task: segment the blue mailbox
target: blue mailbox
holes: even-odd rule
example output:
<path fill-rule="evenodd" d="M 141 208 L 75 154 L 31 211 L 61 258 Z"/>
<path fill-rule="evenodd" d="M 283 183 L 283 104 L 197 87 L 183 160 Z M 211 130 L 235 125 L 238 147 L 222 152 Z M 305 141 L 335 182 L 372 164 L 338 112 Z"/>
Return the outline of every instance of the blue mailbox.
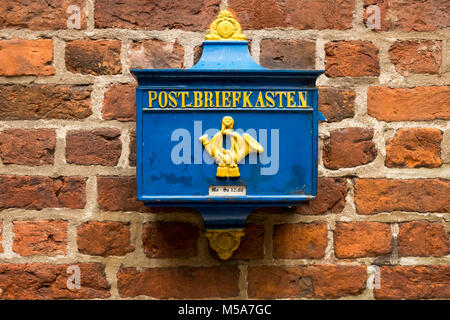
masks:
<path fill-rule="evenodd" d="M 257 64 L 250 56 L 248 46 L 239 24 L 229 11 L 224 10 L 211 25 L 210 32 L 203 44 L 203 53 L 199 62 L 192 68 L 179 70 L 131 70 L 138 80 L 137 97 L 137 197 L 148 206 L 177 206 L 195 208 L 203 217 L 207 236 L 211 246 L 222 260 L 228 259 L 239 245 L 247 216 L 258 207 L 277 206 L 289 206 L 299 202 L 313 200 L 317 192 L 318 122 L 322 117 L 318 109 L 318 93 L 314 83 L 323 70 L 269 70 Z"/>

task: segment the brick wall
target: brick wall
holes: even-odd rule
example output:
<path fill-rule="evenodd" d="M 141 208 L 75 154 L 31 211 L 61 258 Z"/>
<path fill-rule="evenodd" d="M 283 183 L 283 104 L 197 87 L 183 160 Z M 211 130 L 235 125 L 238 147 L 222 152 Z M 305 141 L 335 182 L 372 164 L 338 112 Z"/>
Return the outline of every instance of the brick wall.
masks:
<path fill-rule="evenodd" d="M 450 2 L 442 0 L 319 0 L 315 1 L 279 0 L 159 0 L 52 0 L 44 1 L 6 0 L 0 4 L 0 299 L 100 298 L 376 298 L 450 298 L 450 42 Z M 260 209 L 249 217 L 243 242 L 230 261 L 220 262 L 209 248 L 202 232 L 202 217 L 189 209 L 148 209 L 135 199 L 135 83 L 129 68 L 183 68 L 192 66 L 200 54 L 202 41 L 210 22 L 227 6 L 234 10 L 249 39 L 254 59 L 267 67 L 326 69 L 318 81 L 320 88 L 320 108 L 330 122 L 320 124 L 319 191 L 316 201 L 291 209 Z M 81 7 L 79 30 L 67 28 L 68 6 Z M 372 30 L 365 26 L 375 4 L 380 10 L 379 30 Z M 74 265 L 81 272 L 81 288 L 69 288 L 66 284 Z"/>

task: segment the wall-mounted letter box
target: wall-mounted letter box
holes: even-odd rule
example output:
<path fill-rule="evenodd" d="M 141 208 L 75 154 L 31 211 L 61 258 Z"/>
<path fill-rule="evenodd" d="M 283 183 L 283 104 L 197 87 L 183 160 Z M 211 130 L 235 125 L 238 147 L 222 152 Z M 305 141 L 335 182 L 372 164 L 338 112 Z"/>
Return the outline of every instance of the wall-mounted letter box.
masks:
<path fill-rule="evenodd" d="M 313 199 L 317 193 L 318 123 L 321 116 L 317 109 L 318 93 L 314 83 L 322 71 L 314 70 L 269 70 L 258 65 L 250 56 L 247 42 L 241 32 L 239 24 L 228 11 L 222 11 L 217 20 L 212 23 L 210 32 L 203 44 L 203 53 L 200 60 L 194 67 L 184 70 L 131 70 L 138 80 L 137 101 L 137 197 L 148 206 L 169 206 L 192 207 L 203 215 L 206 233 L 212 247 L 222 259 L 228 259 L 239 244 L 247 216 L 258 207 L 277 206 L 289 206 L 299 202 Z"/>

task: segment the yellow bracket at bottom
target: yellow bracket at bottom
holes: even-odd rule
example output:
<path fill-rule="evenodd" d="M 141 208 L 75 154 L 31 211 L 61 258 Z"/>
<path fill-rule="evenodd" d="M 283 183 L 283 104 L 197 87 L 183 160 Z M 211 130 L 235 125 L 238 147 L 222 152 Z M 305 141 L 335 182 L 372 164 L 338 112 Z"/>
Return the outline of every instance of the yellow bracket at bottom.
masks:
<path fill-rule="evenodd" d="M 240 245 L 241 239 L 244 235 L 243 229 L 214 229 L 205 231 L 205 235 L 208 239 L 211 247 L 217 254 L 219 258 L 223 260 L 227 260 L 231 257 L 233 253 Z"/>

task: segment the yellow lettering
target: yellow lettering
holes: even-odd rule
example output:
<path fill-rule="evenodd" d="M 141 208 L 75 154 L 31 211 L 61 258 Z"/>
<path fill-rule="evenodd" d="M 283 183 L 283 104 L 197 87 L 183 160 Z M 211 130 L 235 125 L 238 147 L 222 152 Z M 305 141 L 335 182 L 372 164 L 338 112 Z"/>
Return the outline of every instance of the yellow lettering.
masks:
<path fill-rule="evenodd" d="M 213 96 L 212 92 L 206 91 L 204 93 L 205 99 L 205 103 L 204 107 L 206 108 L 211 107 L 213 107 L 213 103 L 212 100 Z"/>
<path fill-rule="evenodd" d="M 219 91 L 215 91 L 215 107 L 219 108 L 221 107 L 220 100 L 220 93 Z"/>
<path fill-rule="evenodd" d="M 242 95 L 241 92 L 235 92 L 237 91 L 233 92 L 232 93 L 232 107 L 234 108 L 238 106 Z"/>
<path fill-rule="evenodd" d="M 275 106 L 274 97 L 274 93 L 270 91 L 267 91 L 265 95 L 265 98 L 266 102 L 270 102 L 270 106 L 269 104 L 268 107 L 273 108 Z M 269 95 L 270 93 L 272 97 L 269 97 Z"/>
<path fill-rule="evenodd" d="M 231 92 L 227 91 L 223 91 L 225 92 L 222 92 L 223 106 L 224 107 L 229 108 L 230 106 L 230 102 Z"/>
<path fill-rule="evenodd" d="M 170 103 L 170 107 L 175 108 L 177 107 L 176 92 L 171 91 L 168 96 Z"/>
<path fill-rule="evenodd" d="M 257 107 L 264 108 L 265 106 L 263 98 L 262 92 L 259 92 L 259 93 L 255 107 Z"/>
<path fill-rule="evenodd" d="M 163 91 L 161 91 L 158 97 L 158 101 L 160 108 L 165 108 L 167 105 L 168 101 L 168 97 L 167 92 Z"/>
<path fill-rule="evenodd" d="M 300 103 L 299 107 L 305 108 L 309 107 L 307 105 L 307 92 L 298 92 L 299 98 L 299 103 Z"/>
<path fill-rule="evenodd" d="M 253 106 L 250 101 L 249 99 L 253 92 L 251 91 L 249 92 L 245 91 L 243 96 L 243 106 L 244 108 L 248 106 L 247 105 L 251 108 L 253 108 Z"/>
<path fill-rule="evenodd" d="M 203 94 L 202 92 L 194 91 L 194 106 L 195 108 L 199 108 L 203 107 Z"/>
<path fill-rule="evenodd" d="M 189 99 L 189 92 L 179 92 L 179 95 L 181 95 L 182 102 L 181 107 L 182 105 L 182 108 L 189 107 L 193 106 L 191 104 L 187 105 L 186 104 L 186 99 Z"/>
<path fill-rule="evenodd" d="M 288 92 L 287 95 L 287 108 L 296 108 L 297 106 L 294 101 L 294 96 L 292 95 L 295 95 L 295 92 Z"/>
<path fill-rule="evenodd" d="M 153 91 L 149 91 L 148 93 L 149 95 L 149 108 L 152 108 L 153 106 L 153 101 L 157 99 L 157 92 Z"/>
<path fill-rule="evenodd" d="M 276 91 L 275 96 L 278 96 L 279 98 L 279 106 L 277 107 L 282 108 L 283 108 L 283 96 L 286 96 L 286 92 L 277 92 Z"/>

